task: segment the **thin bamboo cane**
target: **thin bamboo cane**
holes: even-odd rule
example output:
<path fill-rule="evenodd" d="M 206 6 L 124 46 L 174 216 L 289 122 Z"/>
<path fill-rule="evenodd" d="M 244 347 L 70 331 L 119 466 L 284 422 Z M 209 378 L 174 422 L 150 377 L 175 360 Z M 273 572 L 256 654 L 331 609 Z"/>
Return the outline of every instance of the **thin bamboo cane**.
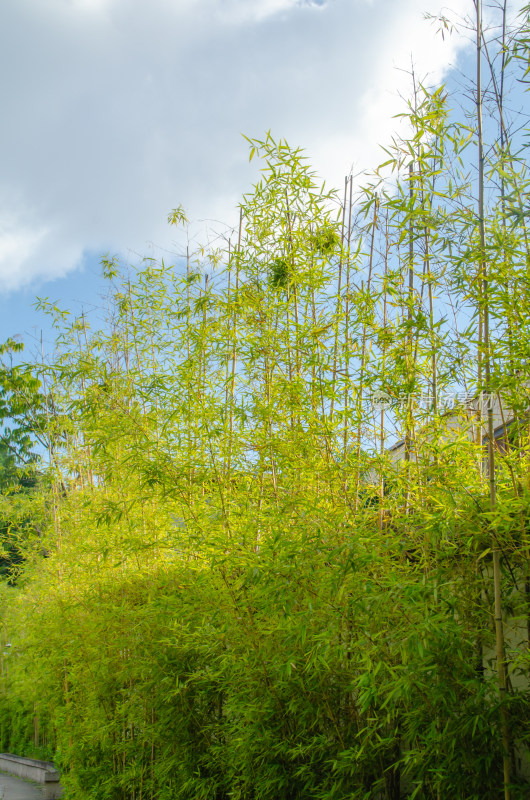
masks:
<path fill-rule="evenodd" d="M 193 444 L 192 418 L 191 413 L 193 399 L 192 394 L 191 380 L 188 379 L 188 394 L 187 401 L 188 405 L 187 412 L 187 438 L 188 482 L 188 495 L 187 500 L 188 508 L 191 508 L 192 503 L 194 476 L 195 470 L 193 453 L 194 449 Z M 186 279 L 187 283 L 186 290 L 186 331 L 189 332 L 190 328 L 190 316 L 191 312 L 190 305 L 190 251 L 188 245 L 186 249 Z M 188 365 L 188 375 L 191 375 L 191 363 L 190 338 L 187 334 L 186 339 L 187 365 Z"/>
<path fill-rule="evenodd" d="M 385 217 L 385 241 L 384 264 L 383 289 L 383 330 L 384 334 L 382 352 L 381 372 L 384 380 L 385 375 L 387 348 L 386 332 L 387 326 L 388 296 L 387 290 L 389 251 L 389 230 L 388 209 L 387 207 Z M 383 531 L 384 525 L 384 504 L 385 482 L 384 467 L 382 464 L 379 479 L 380 510 L 379 517 L 379 529 Z M 382 403 L 380 411 L 379 444 L 381 462 L 383 460 L 385 449 L 385 413 L 384 406 Z"/>
<path fill-rule="evenodd" d="M 359 496 L 361 469 L 360 463 L 362 432 L 362 407 L 364 388 L 365 371 L 367 354 L 366 349 L 367 330 L 366 319 L 363 318 L 361 353 L 361 361 L 358 387 L 357 392 L 357 435 L 356 458 L 356 477 L 354 506 L 357 510 L 359 503 Z M 366 288 L 366 302 L 371 303 L 370 297 L 374 260 L 374 246 L 378 215 L 378 207 L 379 203 L 377 195 L 374 200 L 374 205 L 373 216 L 371 226 L 371 234 L 369 255 L 368 274 Z M 365 299 L 363 296 L 363 303 Z"/>
<path fill-rule="evenodd" d="M 408 515 L 410 510 L 410 472 L 411 450 L 412 402 L 411 390 L 414 381 L 413 374 L 414 369 L 413 358 L 413 332 L 412 328 L 414 293 L 414 223 L 413 218 L 414 186 L 413 182 L 414 174 L 414 165 L 412 161 L 409 165 L 408 177 L 409 181 L 409 213 L 408 262 L 408 281 L 407 314 L 408 331 L 407 342 L 407 379 L 408 389 L 405 424 L 405 437 L 404 452 L 406 476 L 405 499 L 405 514 Z"/>
<path fill-rule="evenodd" d="M 338 357 L 338 348 L 339 328 L 342 304 L 342 284 L 343 262 L 344 243 L 345 227 L 345 220 L 347 197 L 348 178 L 346 175 L 344 185 L 344 196 L 342 206 L 341 238 L 340 247 L 340 254 L 338 276 L 337 296 L 335 314 L 335 324 L 334 339 L 333 358 L 332 389 L 330 407 L 330 421 L 333 425 L 333 420 L 335 401 L 335 394 L 337 379 Z"/>
<path fill-rule="evenodd" d="M 489 279 L 486 252 L 484 208 L 484 153 L 482 111 L 482 94 L 481 71 L 482 49 L 482 0 L 474 0 L 476 12 L 476 99 L 478 150 L 478 216 L 480 243 L 480 262 L 479 269 L 482 294 L 481 303 L 483 310 L 482 314 L 485 379 L 485 394 L 487 402 L 488 458 L 488 471 L 490 502 L 490 512 L 494 513 L 496 506 L 496 474 L 492 395 L 491 388 L 491 353 L 489 323 Z M 492 533 L 495 632 L 498 687 L 501 703 L 502 756 L 503 760 L 504 792 L 505 800 L 510 800 L 511 762 L 510 755 L 511 749 L 509 716 L 506 705 L 507 683 L 502 608 L 501 568 L 500 551 L 496 537 Z"/>
<path fill-rule="evenodd" d="M 347 259 L 346 268 L 345 316 L 345 339 L 344 343 L 345 353 L 345 381 L 343 402 L 344 412 L 343 449 L 344 477 L 344 493 L 346 498 L 348 494 L 348 475 L 347 462 L 348 448 L 349 428 L 350 360 L 351 354 L 350 331 L 350 295 L 351 287 L 350 283 L 351 279 L 351 245 L 352 211 L 353 200 L 352 193 L 353 179 L 351 175 L 349 178 L 349 206 L 347 232 L 346 259 Z"/>
<path fill-rule="evenodd" d="M 231 483 L 232 475 L 232 458 L 234 431 L 234 411 L 235 389 L 236 369 L 237 347 L 237 308 L 234 307 L 232 322 L 232 357 L 230 386 L 229 405 L 229 433 L 228 448 L 227 471 L 226 477 L 228 482 Z M 239 293 L 240 275 L 240 261 L 243 215 L 243 210 L 241 207 L 240 211 L 237 248 L 235 256 L 236 269 L 235 284 L 235 298 L 237 303 Z"/>

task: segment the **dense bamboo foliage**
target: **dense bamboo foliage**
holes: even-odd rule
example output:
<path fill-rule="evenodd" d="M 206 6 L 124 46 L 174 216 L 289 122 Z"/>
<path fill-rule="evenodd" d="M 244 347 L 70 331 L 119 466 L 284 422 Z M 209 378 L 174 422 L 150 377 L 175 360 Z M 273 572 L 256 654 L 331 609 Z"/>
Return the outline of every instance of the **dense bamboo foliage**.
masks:
<path fill-rule="evenodd" d="M 35 536 L 28 534 L 30 510 L 24 512 L 26 563 L 15 587 L 1 584 L 3 606 L 0 732 L 3 748 L 55 755 L 71 800 L 201 800 L 478 799 L 528 798 L 530 779 L 529 682 L 530 507 L 529 452 L 530 259 L 527 225 L 529 194 L 525 133 L 504 108 L 505 86 L 528 75 L 528 8 L 518 30 L 484 33 L 476 3 L 477 62 L 487 74 L 475 82 L 469 121 L 455 118 L 447 91 L 413 84 L 408 137 L 388 146 L 384 163 L 359 192 L 350 176 L 339 193 L 322 187 L 300 151 L 272 137 L 249 141 L 251 157 L 262 159 L 261 179 L 241 204 L 240 222 L 217 249 L 191 250 L 173 266 L 148 259 L 133 270 L 107 258 L 108 310 L 103 325 L 41 303 L 55 318 L 58 345 L 52 360 L 34 365 L 18 397 L 38 396 L 34 427 L 46 449 L 47 478 L 25 502 L 34 508 Z M 188 223 L 180 208 L 169 217 L 178 228 Z"/>

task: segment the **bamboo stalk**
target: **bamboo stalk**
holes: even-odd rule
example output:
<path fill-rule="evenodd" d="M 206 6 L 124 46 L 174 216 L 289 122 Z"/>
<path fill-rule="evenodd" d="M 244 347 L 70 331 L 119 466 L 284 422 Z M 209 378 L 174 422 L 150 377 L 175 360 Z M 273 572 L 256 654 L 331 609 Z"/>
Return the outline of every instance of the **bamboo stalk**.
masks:
<path fill-rule="evenodd" d="M 383 330 L 385 335 L 383 339 L 382 366 L 381 370 L 384 379 L 385 374 L 387 343 L 386 338 L 388 299 L 387 287 L 388 273 L 389 247 L 388 210 L 386 208 L 385 221 L 385 243 L 384 266 L 383 289 Z M 379 523 L 379 529 L 383 531 L 384 525 L 384 492 L 385 488 L 384 479 L 384 468 L 382 463 L 379 481 L 380 504 Z M 379 444 L 381 461 L 383 462 L 385 447 L 385 415 L 384 406 L 382 403 L 380 413 Z"/>
<path fill-rule="evenodd" d="M 408 172 L 409 184 L 409 205 L 408 270 L 407 321 L 408 325 L 407 358 L 407 374 L 408 390 L 405 423 L 404 453 L 406 474 L 405 505 L 405 514 L 408 515 L 410 510 L 410 470 L 411 448 L 412 399 L 410 390 L 413 384 L 413 335 L 412 330 L 414 287 L 414 229 L 413 214 L 414 188 L 413 183 L 414 165 L 411 161 Z"/>
<path fill-rule="evenodd" d="M 478 216 L 480 243 L 480 261 L 479 270 L 481 278 L 483 317 L 482 315 L 485 380 L 485 394 L 487 402 L 488 458 L 488 470 L 490 505 L 490 512 L 494 514 L 496 506 L 496 474 L 492 395 L 491 386 L 491 349 L 489 323 L 489 279 L 486 257 L 484 206 L 484 152 L 482 110 L 481 61 L 482 55 L 482 0 L 474 0 L 476 12 L 476 99 L 478 150 Z M 507 684 L 502 607 L 501 567 L 500 550 L 496 537 L 492 534 L 491 542 L 493 559 L 494 605 L 497 676 L 501 707 L 502 754 L 503 764 L 504 798 L 510 800 L 511 750 L 509 717 L 506 706 Z"/>
<path fill-rule="evenodd" d="M 364 316 L 362 330 L 361 360 L 357 400 L 357 437 L 356 460 L 356 472 L 355 509 L 358 509 L 359 499 L 360 477 L 361 472 L 360 467 L 361 441 L 362 435 L 362 407 L 366 361 L 366 347 L 367 329 L 366 320 Z M 370 297 L 374 258 L 374 246 L 378 215 L 378 207 L 379 203 L 377 195 L 374 200 L 374 205 L 373 216 L 371 226 L 371 234 L 369 256 L 368 274 L 366 288 L 366 293 L 367 301 L 370 302 Z"/>
<path fill-rule="evenodd" d="M 233 440 L 234 416 L 235 381 L 236 373 L 237 341 L 237 310 L 234 308 L 232 320 L 232 332 L 233 337 L 232 348 L 232 358 L 230 388 L 229 403 L 229 432 L 228 449 L 227 472 L 227 479 L 230 484 L 231 480 Z M 235 257 L 236 261 L 235 294 L 236 301 L 238 299 L 240 276 L 240 259 L 242 228 L 243 214 L 243 209 L 240 207 L 240 216 L 239 220 L 237 249 Z"/>
<path fill-rule="evenodd" d="M 351 351 L 350 342 L 349 317 L 350 313 L 351 269 L 351 233 L 352 201 L 353 203 L 352 192 L 353 179 L 350 175 L 349 182 L 349 205 L 346 254 L 347 259 L 346 272 L 345 327 L 345 382 L 343 403 L 344 407 L 343 453 L 344 471 L 344 492 L 346 498 L 348 493 L 348 472 L 346 468 L 348 451 L 348 431 L 349 416 L 350 370 L 349 372 Z"/>
<path fill-rule="evenodd" d="M 334 346 L 333 351 L 332 392 L 330 406 L 330 422 L 333 423 L 333 419 L 335 402 L 335 390 L 337 378 L 338 358 L 338 345 L 340 312 L 342 307 L 342 299 L 341 295 L 342 289 L 343 258 L 344 244 L 345 222 L 347 195 L 348 178 L 346 175 L 344 185 L 344 195 L 342 207 L 341 240 L 341 246 L 339 264 L 337 296 L 335 316 Z"/>

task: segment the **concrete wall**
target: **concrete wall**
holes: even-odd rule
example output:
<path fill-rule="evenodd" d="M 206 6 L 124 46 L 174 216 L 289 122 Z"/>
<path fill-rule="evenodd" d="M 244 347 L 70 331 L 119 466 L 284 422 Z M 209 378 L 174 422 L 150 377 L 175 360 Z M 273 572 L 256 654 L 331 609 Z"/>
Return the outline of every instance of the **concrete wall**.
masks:
<path fill-rule="evenodd" d="M 54 767 L 53 763 L 39 760 L 22 757 L 12 754 L 4 753 L 0 755 L 0 770 L 23 779 L 30 780 L 43 785 L 43 795 L 46 800 L 55 800 L 61 796 L 62 790 L 60 783 L 60 772 Z"/>

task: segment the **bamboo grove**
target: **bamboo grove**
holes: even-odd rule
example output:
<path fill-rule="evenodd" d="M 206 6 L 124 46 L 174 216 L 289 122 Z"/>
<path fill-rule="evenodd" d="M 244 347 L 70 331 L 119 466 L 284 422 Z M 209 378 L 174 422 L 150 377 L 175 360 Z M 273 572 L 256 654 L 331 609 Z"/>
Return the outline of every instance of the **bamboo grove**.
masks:
<path fill-rule="evenodd" d="M 67 798 L 78 800 L 263 800 L 524 799 L 529 790 L 530 417 L 530 293 L 528 119 L 513 114 L 509 86 L 523 98 L 528 72 L 529 8 L 510 26 L 502 2 L 499 25 L 484 27 L 475 2 L 476 76 L 460 97 L 443 88 L 428 89 L 414 77 L 407 113 L 408 135 L 386 147 L 385 161 L 360 189 L 350 175 L 338 193 L 322 187 L 301 151 L 268 134 L 263 140 L 249 139 L 250 157 L 262 160 L 261 179 L 241 203 L 239 225 L 209 247 L 188 249 L 174 266 L 149 258 L 133 269 L 109 257 L 103 263 L 108 289 L 104 321 L 95 324 L 41 301 L 58 331 L 54 356 L 28 365 L 2 390 L 46 452 L 40 475 L 20 506 L 20 493 L 6 490 L 1 501 L 25 559 L 2 590 L 0 734 L 5 751 L 52 756 L 63 772 Z M 188 223 L 180 207 L 169 216 L 180 231 Z M 453 113 L 468 92 L 468 116 Z"/>

